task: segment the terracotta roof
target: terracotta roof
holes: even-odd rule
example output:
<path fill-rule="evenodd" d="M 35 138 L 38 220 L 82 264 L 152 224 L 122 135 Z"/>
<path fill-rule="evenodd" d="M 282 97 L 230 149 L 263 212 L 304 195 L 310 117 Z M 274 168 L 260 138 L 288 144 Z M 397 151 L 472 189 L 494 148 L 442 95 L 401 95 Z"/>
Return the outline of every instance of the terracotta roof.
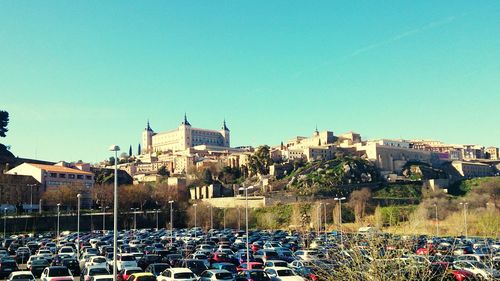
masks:
<path fill-rule="evenodd" d="M 49 172 L 66 173 L 78 174 L 87 175 L 93 175 L 93 173 L 84 171 L 77 169 L 70 168 L 62 166 L 58 166 L 50 165 L 39 164 L 27 163 L 28 164 L 38 168 Z"/>

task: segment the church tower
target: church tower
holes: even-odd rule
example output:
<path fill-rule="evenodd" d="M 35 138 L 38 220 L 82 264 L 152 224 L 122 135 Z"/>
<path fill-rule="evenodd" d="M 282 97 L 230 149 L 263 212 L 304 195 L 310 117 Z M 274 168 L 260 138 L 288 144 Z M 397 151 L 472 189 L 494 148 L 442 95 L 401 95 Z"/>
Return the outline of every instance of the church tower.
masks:
<path fill-rule="evenodd" d="M 223 125 L 220 131 L 219 131 L 223 137 L 224 141 L 223 147 L 230 147 L 230 131 L 227 126 L 226 123 L 225 119 L 224 118 Z"/>
<path fill-rule="evenodd" d="M 192 147 L 192 138 L 191 125 L 188 120 L 186 113 L 184 116 L 184 120 L 179 127 L 180 142 L 179 145 L 178 150 L 184 150 L 190 147 Z"/>
<path fill-rule="evenodd" d="M 151 129 L 150 124 L 148 119 L 147 124 L 147 125 L 142 134 L 142 149 L 141 154 L 144 154 L 153 152 L 153 149 L 152 138 L 154 134 L 154 131 Z"/>

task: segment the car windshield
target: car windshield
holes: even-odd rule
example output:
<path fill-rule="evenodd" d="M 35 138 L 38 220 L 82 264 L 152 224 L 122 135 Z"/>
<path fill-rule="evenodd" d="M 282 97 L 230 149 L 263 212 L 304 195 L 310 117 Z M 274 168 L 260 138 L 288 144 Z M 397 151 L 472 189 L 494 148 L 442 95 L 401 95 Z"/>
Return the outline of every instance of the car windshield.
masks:
<path fill-rule="evenodd" d="M 277 267 L 286 267 L 288 266 L 286 262 L 274 262 L 274 266 Z"/>
<path fill-rule="evenodd" d="M 284 270 L 277 270 L 278 277 L 279 276 L 281 277 L 286 276 L 294 276 L 294 274 L 292 270 L 286 269 L 282 269 Z"/>
<path fill-rule="evenodd" d="M 94 281 L 113 281 L 113 278 L 97 278 L 99 279 L 94 279 Z"/>
<path fill-rule="evenodd" d="M 99 258 L 97 258 L 93 259 L 93 262 L 96 263 L 102 263 L 106 262 L 106 259 L 101 257 Z"/>
<path fill-rule="evenodd" d="M 217 280 L 218 279 L 225 280 L 232 279 L 233 277 L 231 273 L 227 272 L 222 272 L 220 273 L 216 273 L 215 275 Z"/>
<path fill-rule="evenodd" d="M 268 280 L 268 277 L 266 273 L 262 271 L 253 271 L 251 272 L 250 273 L 250 278 L 255 281 L 258 280 L 258 281 L 263 280 Z"/>
<path fill-rule="evenodd" d="M 174 275 L 174 279 L 190 279 L 195 278 L 194 274 L 189 272 L 185 272 L 181 273 L 175 273 Z"/>
<path fill-rule="evenodd" d="M 226 270 L 230 272 L 235 273 L 237 272 L 236 266 L 232 265 L 224 265 L 220 268 Z"/>
<path fill-rule="evenodd" d="M 159 265 L 155 265 L 154 270 L 156 272 L 162 272 L 166 269 L 170 267 L 169 266 L 165 264 L 161 264 Z"/>
<path fill-rule="evenodd" d="M 22 274 L 18 275 L 12 277 L 13 280 L 22 279 L 34 279 L 32 275 L 26 274 Z"/>
<path fill-rule="evenodd" d="M 107 269 L 103 268 L 94 268 L 89 271 L 89 276 L 104 275 L 109 275 L 109 273 Z"/>
<path fill-rule="evenodd" d="M 49 276 L 52 277 L 69 276 L 71 275 L 68 270 L 67 268 L 57 267 L 58 268 L 54 268 L 50 269 Z"/>
<path fill-rule="evenodd" d="M 252 267 L 252 269 L 263 269 L 264 267 L 264 265 L 262 264 L 253 264 Z"/>
<path fill-rule="evenodd" d="M 48 266 L 48 261 L 44 259 L 39 259 L 32 261 L 32 266 Z"/>
<path fill-rule="evenodd" d="M 153 276 L 140 276 L 142 277 L 137 277 L 136 281 L 137 280 L 138 281 L 156 281 L 156 278 Z"/>
<path fill-rule="evenodd" d="M 123 256 L 119 259 L 122 261 L 134 261 L 136 260 L 134 256 Z"/>
<path fill-rule="evenodd" d="M 127 270 L 126 273 L 128 275 L 132 275 L 130 274 L 142 272 L 141 270 L 137 269 L 130 269 L 132 270 Z"/>
<path fill-rule="evenodd" d="M 480 269 L 485 269 L 487 268 L 484 264 L 477 262 L 471 264 L 473 265 L 473 266 Z"/>

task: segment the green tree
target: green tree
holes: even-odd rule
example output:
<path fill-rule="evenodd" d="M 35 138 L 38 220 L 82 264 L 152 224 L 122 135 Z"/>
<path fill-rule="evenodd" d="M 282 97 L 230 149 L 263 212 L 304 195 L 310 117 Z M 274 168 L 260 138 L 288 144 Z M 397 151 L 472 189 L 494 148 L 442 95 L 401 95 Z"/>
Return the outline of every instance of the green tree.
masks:
<path fill-rule="evenodd" d="M 0 137 L 6 137 L 6 132 L 8 131 L 7 127 L 9 120 L 9 113 L 6 111 L 4 111 L 0 110 Z"/>
<path fill-rule="evenodd" d="M 109 160 L 109 165 L 114 165 L 115 163 L 115 158 L 114 157 L 110 157 Z"/>
<path fill-rule="evenodd" d="M 162 176 L 169 176 L 169 172 L 166 168 L 165 166 L 162 166 L 159 168 L 157 173 Z"/>
<path fill-rule="evenodd" d="M 250 167 L 248 167 L 252 174 L 256 174 L 267 175 L 269 172 L 269 166 L 273 164 L 273 162 L 270 155 L 270 147 L 266 145 L 258 147 L 254 154 L 250 157 L 248 165 Z"/>
<path fill-rule="evenodd" d="M 213 183 L 212 173 L 211 173 L 210 169 L 206 169 L 203 171 L 203 175 L 202 178 L 204 183 L 208 185 Z"/>
<path fill-rule="evenodd" d="M 132 155 L 132 147 L 131 144 L 129 148 L 129 152 L 128 156 L 131 157 Z"/>

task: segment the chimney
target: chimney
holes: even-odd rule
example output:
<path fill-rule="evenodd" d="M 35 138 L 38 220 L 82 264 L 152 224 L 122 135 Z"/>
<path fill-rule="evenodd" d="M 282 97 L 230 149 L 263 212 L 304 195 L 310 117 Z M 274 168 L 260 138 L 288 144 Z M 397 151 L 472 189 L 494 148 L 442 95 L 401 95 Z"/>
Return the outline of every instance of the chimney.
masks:
<path fill-rule="evenodd" d="M 4 174 L 5 174 L 9 171 L 10 167 L 9 163 L 6 163 L 5 165 Z"/>

